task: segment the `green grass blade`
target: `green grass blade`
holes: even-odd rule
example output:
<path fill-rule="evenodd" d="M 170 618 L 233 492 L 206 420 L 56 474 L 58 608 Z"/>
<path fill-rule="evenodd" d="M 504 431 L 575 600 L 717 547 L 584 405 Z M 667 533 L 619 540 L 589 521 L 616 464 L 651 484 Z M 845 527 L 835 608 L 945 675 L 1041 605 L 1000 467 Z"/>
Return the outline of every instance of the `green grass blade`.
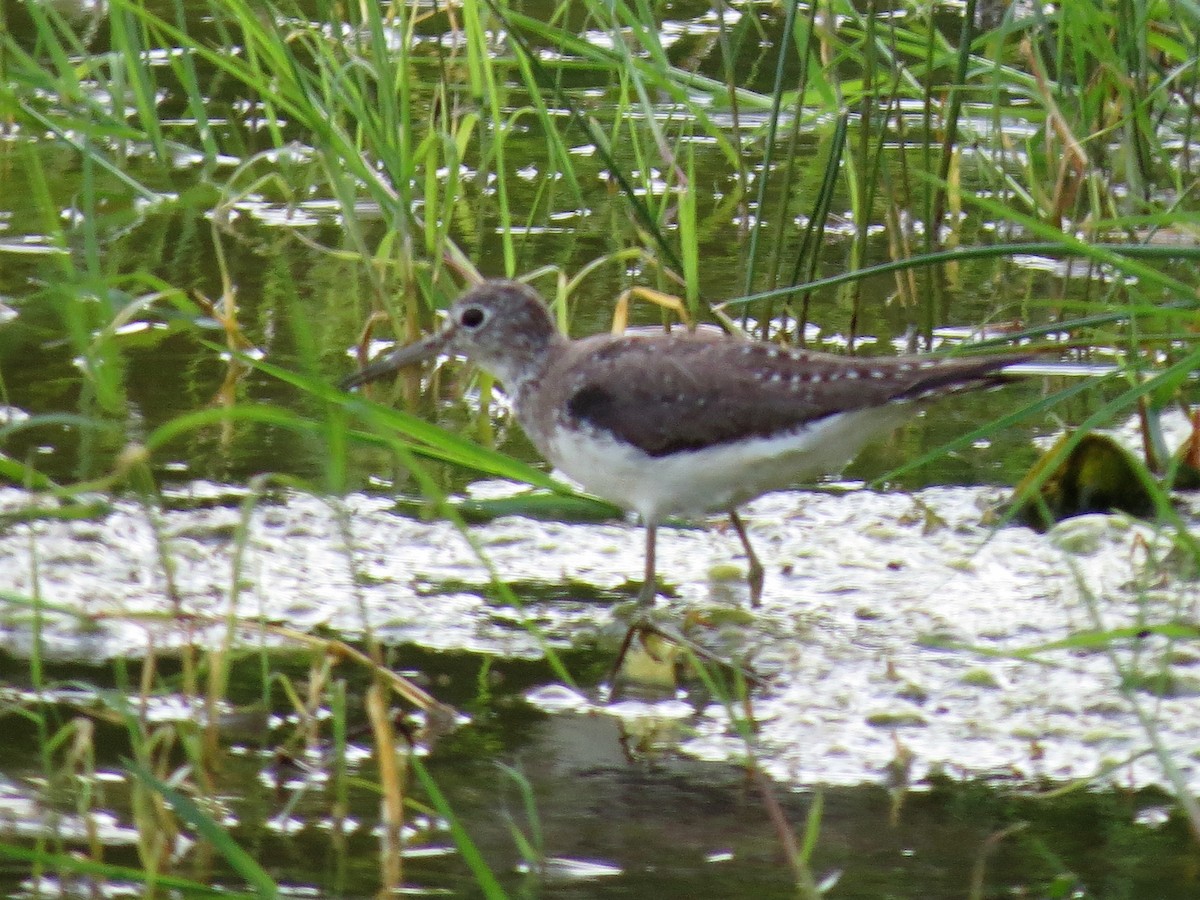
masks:
<path fill-rule="evenodd" d="M 448 824 L 455 843 L 472 873 L 478 886 L 489 900 L 506 900 L 507 896 L 468 833 L 455 814 L 449 803 L 419 756 L 412 754 L 409 762 L 417 775 L 430 799 L 431 804 Z"/>
<path fill-rule="evenodd" d="M 244 893 L 168 875 L 150 874 L 135 868 L 99 862 L 67 853 L 56 853 L 0 843 L 0 856 L 45 868 L 74 873 L 107 883 L 124 881 L 140 884 L 152 884 L 157 888 L 177 892 L 184 897 L 218 897 L 233 900 L 260 900 L 265 896 L 276 896 L 260 893 Z"/>
<path fill-rule="evenodd" d="M 231 834 L 198 806 L 195 802 L 156 777 L 139 764 L 127 760 L 126 768 L 148 788 L 162 796 L 181 819 L 191 825 L 200 837 L 208 841 L 240 876 L 255 889 L 254 895 L 264 900 L 279 897 L 279 889 L 273 878 L 264 870 L 254 858 L 235 841 Z"/>

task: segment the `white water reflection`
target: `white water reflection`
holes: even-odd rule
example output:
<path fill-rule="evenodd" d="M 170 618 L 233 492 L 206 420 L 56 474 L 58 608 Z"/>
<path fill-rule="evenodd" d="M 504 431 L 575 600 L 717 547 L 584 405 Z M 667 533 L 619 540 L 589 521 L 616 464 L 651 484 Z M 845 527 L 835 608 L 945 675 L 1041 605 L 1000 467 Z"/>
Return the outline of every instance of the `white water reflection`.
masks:
<path fill-rule="evenodd" d="M 1088 631 L 1196 621 L 1200 599 L 1196 584 L 1159 562 L 1170 556 L 1171 536 L 1117 516 L 1091 516 L 1073 520 L 1044 536 L 1019 526 L 992 531 L 978 523 L 999 489 L 931 488 L 910 495 L 855 491 L 842 495 L 794 492 L 769 495 L 748 506 L 746 518 L 768 573 L 761 611 L 693 634 L 696 639 L 748 662 L 767 682 L 754 693 L 755 752 L 767 772 L 784 782 L 855 784 L 901 775 L 916 783 L 934 773 L 1019 780 L 1093 778 L 1115 763 L 1110 777 L 1127 785 L 1163 784 L 1159 763 L 1144 752 L 1148 737 L 1122 688 L 1117 662 L 1149 676 L 1170 671 L 1168 695 L 1131 694 L 1193 789 L 1200 789 L 1200 762 L 1191 751 L 1200 726 L 1195 643 L 1150 636 L 1115 643 L 1116 649 L 1051 649 L 1023 659 L 1024 652 Z M 254 623 L 280 623 L 299 630 L 329 629 L 355 639 L 369 628 L 385 641 L 522 658 L 539 658 L 543 646 L 523 625 L 532 620 L 552 647 L 620 638 L 612 606 L 593 599 L 641 574 L 641 533 L 629 524 L 573 525 L 510 517 L 470 529 L 470 536 L 524 604 L 518 610 L 496 598 L 475 549 L 452 525 L 398 517 L 387 499 L 357 495 L 339 502 L 295 494 L 259 506 L 250 517 L 243 554 L 234 551 L 242 515 L 230 490 L 228 506 L 212 502 L 222 486 L 195 484 L 192 508 L 161 513 L 161 539 L 172 560 L 180 608 L 200 618 L 180 625 L 160 618 L 174 612 L 151 517 L 138 505 L 120 500 L 101 521 L 18 523 L 0 534 L 0 590 L 16 598 L 41 595 L 49 605 L 44 639 L 50 657 L 126 657 L 191 641 L 216 644 L 226 633 L 221 617 L 236 611 L 246 642 L 283 641 Z M 659 574 L 677 595 L 664 605 L 671 617 L 745 603 L 744 588 L 708 574 L 727 567 L 738 542 L 715 529 L 662 529 L 659 541 Z M 720 704 L 699 708 L 673 697 L 665 715 L 681 751 L 704 760 L 741 760 L 747 748 Z M 9 606 L 0 640 L 13 653 L 29 653 L 26 607 Z M 595 711 L 586 698 L 543 687 L 528 698 L 545 711 Z M 15 511 L 31 503 L 25 492 L 0 491 L 0 510 Z M 639 704 L 638 728 L 664 706 Z M 588 586 L 589 596 L 576 595 L 571 585 Z M 623 705 L 603 710 L 622 718 Z"/>

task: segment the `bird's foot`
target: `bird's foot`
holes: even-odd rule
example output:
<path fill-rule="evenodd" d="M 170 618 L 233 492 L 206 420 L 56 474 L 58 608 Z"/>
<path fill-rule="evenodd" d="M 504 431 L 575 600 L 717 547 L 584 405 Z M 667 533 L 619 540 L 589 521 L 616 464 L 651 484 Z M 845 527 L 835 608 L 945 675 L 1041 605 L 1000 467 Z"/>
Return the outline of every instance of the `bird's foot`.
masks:
<path fill-rule="evenodd" d="M 746 667 L 714 652 L 691 640 L 673 625 L 658 621 L 650 609 L 642 606 L 639 601 L 638 609 L 626 632 L 616 658 L 606 681 L 610 687 L 610 698 L 616 696 L 618 680 L 635 637 L 640 640 L 647 653 L 661 663 L 670 659 L 647 642 L 647 637 L 655 637 L 672 645 L 695 662 L 714 664 L 738 674 L 749 684 L 759 684 L 759 678 Z"/>

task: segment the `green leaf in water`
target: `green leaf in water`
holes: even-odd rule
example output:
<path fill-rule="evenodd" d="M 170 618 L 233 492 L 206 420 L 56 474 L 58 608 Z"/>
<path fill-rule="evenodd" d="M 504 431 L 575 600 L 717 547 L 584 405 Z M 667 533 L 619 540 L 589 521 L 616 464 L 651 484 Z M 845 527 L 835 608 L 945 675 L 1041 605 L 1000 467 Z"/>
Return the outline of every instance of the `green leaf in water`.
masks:
<path fill-rule="evenodd" d="M 1109 437 L 1098 434 L 1086 434 L 1052 471 L 1045 471 L 1060 454 L 1060 448 L 1072 438 L 1069 434 L 1063 436 L 1030 470 L 1013 491 L 1013 498 L 1027 496 L 1031 485 L 1038 485 L 1029 498 L 1012 512 L 1014 519 L 1038 530 L 1044 530 L 1054 523 L 1070 517 L 1092 513 L 1124 512 L 1136 517 L 1148 517 L 1155 511 L 1155 502 L 1140 476 L 1137 465 L 1126 450 Z"/>

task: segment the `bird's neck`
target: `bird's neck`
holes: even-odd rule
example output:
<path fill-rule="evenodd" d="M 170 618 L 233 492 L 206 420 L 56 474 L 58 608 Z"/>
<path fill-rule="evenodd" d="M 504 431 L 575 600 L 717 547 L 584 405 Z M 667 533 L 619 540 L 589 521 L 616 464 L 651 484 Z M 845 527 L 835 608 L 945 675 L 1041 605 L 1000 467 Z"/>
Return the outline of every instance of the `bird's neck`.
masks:
<path fill-rule="evenodd" d="M 562 352 L 570 340 L 556 331 L 549 334 L 525 337 L 522 341 L 508 346 L 503 357 L 487 360 L 483 365 L 504 387 L 509 396 L 518 401 L 519 397 L 542 380 L 556 355 Z"/>

